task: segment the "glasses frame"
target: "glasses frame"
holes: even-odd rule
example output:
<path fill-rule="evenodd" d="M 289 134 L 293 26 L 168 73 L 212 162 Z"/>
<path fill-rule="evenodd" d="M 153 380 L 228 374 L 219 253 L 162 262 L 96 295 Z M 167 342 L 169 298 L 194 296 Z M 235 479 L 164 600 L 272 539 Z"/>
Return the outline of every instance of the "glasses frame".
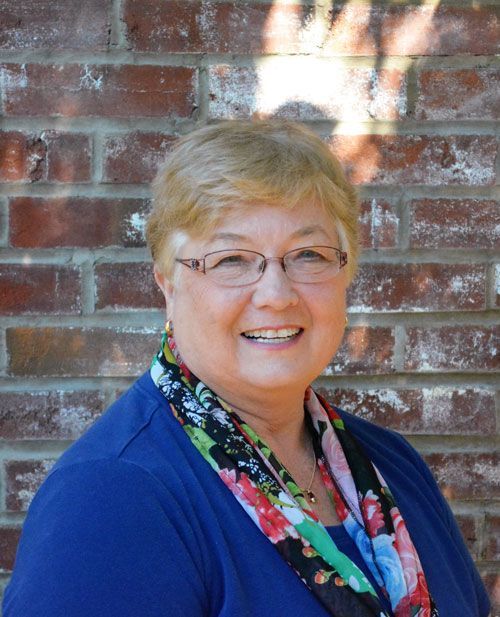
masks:
<path fill-rule="evenodd" d="M 335 250 L 339 257 L 339 272 L 347 263 L 348 258 L 346 252 L 334 247 L 327 245 L 308 245 L 310 246 L 298 247 L 287 252 L 281 257 L 268 257 L 256 251 L 245 249 L 224 249 L 207 253 L 201 258 L 176 258 L 175 261 L 187 267 L 192 271 L 207 274 L 206 267 L 206 258 L 211 255 L 227 252 L 232 250 L 250 253 L 260 256 L 263 261 L 263 267 L 257 279 L 251 283 L 246 283 L 239 285 L 230 285 L 236 287 L 254 284 L 263 276 L 269 261 L 280 261 L 282 269 L 293 282 L 286 269 L 285 258 L 291 253 L 302 250 L 318 248 L 326 248 Z"/>

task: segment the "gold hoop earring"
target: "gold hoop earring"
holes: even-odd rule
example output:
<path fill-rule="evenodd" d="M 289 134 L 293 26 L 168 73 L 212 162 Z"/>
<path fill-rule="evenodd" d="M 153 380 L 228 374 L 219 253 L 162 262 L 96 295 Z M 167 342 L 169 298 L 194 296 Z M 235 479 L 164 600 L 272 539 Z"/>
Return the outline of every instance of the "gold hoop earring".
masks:
<path fill-rule="evenodd" d="M 347 328 L 349 324 L 349 321 L 347 316 L 345 316 L 345 328 Z"/>
<path fill-rule="evenodd" d="M 165 326 L 165 330 L 166 332 L 168 337 L 172 337 L 174 332 L 172 320 L 168 319 Z"/>

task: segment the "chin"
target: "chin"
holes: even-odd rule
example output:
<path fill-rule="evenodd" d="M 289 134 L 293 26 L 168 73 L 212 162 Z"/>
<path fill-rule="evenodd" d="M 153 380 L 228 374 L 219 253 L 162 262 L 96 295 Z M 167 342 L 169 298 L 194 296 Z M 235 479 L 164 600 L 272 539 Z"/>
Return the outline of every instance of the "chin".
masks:
<path fill-rule="evenodd" d="M 256 370 L 250 371 L 246 373 L 245 377 L 254 387 L 271 390 L 282 388 L 297 386 L 297 384 L 304 381 L 304 370 L 293 370 L 276 367 L 266 367 L 265 365 Z"/>

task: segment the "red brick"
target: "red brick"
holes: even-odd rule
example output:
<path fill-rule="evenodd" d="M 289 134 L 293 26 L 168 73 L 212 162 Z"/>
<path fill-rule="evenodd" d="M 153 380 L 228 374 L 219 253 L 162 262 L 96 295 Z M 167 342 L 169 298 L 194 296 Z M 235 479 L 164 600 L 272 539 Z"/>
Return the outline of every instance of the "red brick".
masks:
<path fill-rule="evenodd" d="M 5 154 L 0 160 L 0 180 L 14 182 L 18 181 L 33 182 L 41 181 L 66 182 L 86 182 L 90 180 L 91 168 L 91 149 L 90 140 L 87 135 L 75 133 L 63 133 L 55 131 L 45 131 L 38 133 L 25 133 L 14 131 L 0 133 L 0 150 Z"/>
<path fill-rule="evenodd" d="M 341 373 L 353 374 L 364 373 L 390 373 L 394 371 L 393 349 L 394 345 L 394 334 L 391 328 L 356 326 L 348 329 L 341 346 L 330 364 L 325 370 L 324 375 L 331 375 Z"/>
<path fill-rule="evenodd" d="M 152 329 L 126 328 L 73 328 L 8 328 L 6 332 L 9 374 L 13 375 L 77 377 L 137 376 L 147 369 L 159 343 L 161 332 Z"/>
<path fill-rule="evenodd" d="M 497 151 L 497 143 L 493 137 L 469 135 L 447 136 L 405 135 L 337 135 L 329 139 L 333 152 L 340 158 L 350 178 L 355 184 L 396 185 L 400 184 L 435 185 L 492 185 L 495 181 L 495 162 Z"/>
<path fill-rule="evenodd" d="M 399 70 L 360 68 L 335 68 L 335 79 L 331 78 L 332 66 L 322 58 L 306 57 L 296 60 L 286 68 L 280 60 L 270 61 L 258 68 L 235 67 L 227 65 L 218 65 L 208 68 L 209 108 L 209 117 L 219 119 L 231 117 L 247 117 L 257 113 L 262 116 L 270 115 L 301 120 L 324 119 L 359 120 L 382 119 L 400 119 L 406 115 L 406 83 L 404 74 Z M 257 84 L 260 96 L 256 95 Z"/>
<path fill-rule="evenodd" d="M 80 436 L 99 416 L 103 411 L 105 403 L 103 393 L 96 391 L 60 391 L 0 392 L 0 438 L 11 440 L 64 439 L 74 439 Z"/>
<path fill-rule="evenodd" d="M 2 17 L 2 27 L 0 31 L 0 48 L 16 50 L 25 49 L 61 49 L 106 51 L 109 35 L 111 0 L 88 0 L 83 3 L 77 0 L 66 0 L 62 2 L 51 2 L 35 0 L 20 2 L 16 0 L 0 0 L 0 13 Z"/>
<path fill-rule="evenodd" d="M 495 302 L 496 306 L 500 307 L 500 264 L 496 264 L 494 273 L 495 279 L 495 292 L 496 298 Z"/>
<path fill-rule="evenodd" d="M 48 146 L 47 160 L 47 180 L 51 182 L 60 182 L 64 183 L 73 182 L 87 182 L 91 181 L 91 160 L 92 150 L 89 136 L 75 133 L 59 133 L 50 131 L 43 134 Z"/>
<path fill-rule="evenodd" d="M 462 535 L 470 553 L 474 560 L 478 559 L 480 550 L 479 546 L 478 527 L 478 521 L 473 516 L 467 515 L 456 515 L 455 519 L 458 524 Z"/>
<path fill-rule="evenodd" d="M 55 461 L 48 459 L 34 461 L 32 460 L 8 461 L 5 463 L 6 485 L 6 507 L 8 511 L 26 511 L 36 492 L 52 467 Z"/>
<path fill-rule="evenodd" d="M 423 70 L 418 75 L 418 94 L 416 102 L 416 118 L 423 120 L 452 120 L 471 119 L 494 120 L 500 116 L 500 104 L 498 96 L 500 85 L 500 72 L 496 69 L 465 69 L 459 70 L 444 69 L 440 70 Z"/>
<path fill-rule="evenodd" d="M 453 500 L 494 499 L 500 497 L 500 479 L 498 473 L 499 458 L 497 454 L 491 453 L 482 453 L 460 452 L 462 453 L 431 454 L 424 457 L 433 472 L 443 493 L 447 499 Z"/>
<path fill-rule="evenodd" d="M 499 48 L 498 31 L 498 12 L 494 6 L 462 7 L 430 6 L 399 6 L 344 3 L 335 6 L 331 13 L 330 37 L 324 42 L 322 49 L 323 54 L 350 55 L 376 55 L 380 57 L 395 55 L 422 55 L 426 56 L 464 54 L 496 54 Z"/>
<path fill-rule="evenodd" d="M 33 314 L 78 314 L 81 309 L 81 278 L 79 269 L 75 267 L 27 264 L 0 264 L 0 314 L 13 315 L 24 313 Z"/>
<path fill-rule="evenodd" d="M 485 531 L 484 535 L 486 543 L 482 557 L 483 559 L 493 561 L 500 561 L 500 517 L 492 514 L 486 516 L 485 523 Z"/>
<path fill-rule="evenodd" d="M 165 52 L 169 53 L 184 52 L 200 52 L 205 51 L 200 35 L 200 27 L 199 22 L 202 12 L 201 2 L 187 2 L 165 0 L 161 2 L 154 0 L 125 0 L 123 11 L 123 21 L 127 27 L 126 34 L 129 48 L 135 51 L 148 52 Z"/>
<path fill-rule="evenodd" d="M 104 263 L 96 266 L 95 271 L 96 299 L 96 309 L 128 310 L 133 309 L 156 309 L 165 307 L 165 300 L 154 279 L 152 263 Z"/>
<path fill-rule="evenodd" d="M 0 572 L 8 572 L 12 571 L 14 564 L 17 547 L 21 533 L 21 528 L 16 527 L 0 526 Z"/>
<path fill-rule="evenodd" d="M 47 146 L 40 136 L 35 134 L 27 134 L 17 131 L 8 131 L 6 132 L 0 132 L 0 152 L 2 152 L 0 159 L 0 181 L 5 182 L 13 182 L 24 181 L 35 182 L 45 177 L 46 157 Z"/>
<path fill-rule="evenodd" d="M 417 264 L 390 264 L 384 263 L 372 264 L 366 263 L 361 265 L 358 275 L 348 292 L 348 304 L 353 312 L 396 311 L 418 312 L 427 311 L 480 310 L 485 307 L 486 277 L 485 265 L 478 265 L 425 263 Z"/>
<path fill-rule="evenodd" d="M 321 388 L 321 393 L 336 406 L 374 423 L 407 434 L 448 435 L 481 435 L 494 433 L 496 424 L 495 413 L 495 392 L 475 388 L 457 389 L 438 386 L 428 388 L 398 390 L 382 388 L 364 390 L 356 389 Z"/>
<path fill-rule="evenodd" d="M 360 205 L 359 228 L 359 242 L 361 247 L 374 249 L 381 248 L 391 248 L 396 247 L 397 243 L 399 224 L 399 217 L 395 207 L 383 199 L 374 199 L 363 201 Z"/>
<path fill-rule="evenodd" d="M 323 30 L 315 30 L 314 7 L 282 2 L 270 3 L 237 3 L 221 2 L 213 3 L 166 1 L 159 3 L 154 0 L 126 0 L 124 15 L 130 47 L 136 51 L 159 52 L 237 53 L 242 54 L 267 53 L 315 53 L 320 45 L 323 54 L 347 55 L 425 55 L 462 54 L 494 54 L 498 48 L 497 29 L 497 15 L 493 7 L 460 8 L 425 6 L 401 6 L 348 4 L 336 5 L 331 12 L 331 25 L 326 37 Z"/>
<path fill-rule="evenodd" d="M 491 604 L 491 610 L 490 617 L 498 617 L 500 614 L 500 574 L 491 572 L 482 572 L 482 579 L 485 585 Z"/>
<path fill-rule="evenodd" d="M 75 117 L 80 116 L 189 118 L 196 107 L 195 70 L 191 68 L 149 65 L 52 65 L 40 64 L 18 65 L 10 64 L 3 67 L 2 72 L 4 87 L 4 111 L 6 116 L 52 116 Z"/>
<path fill-rule="evenodd" d="M 483 371 L 498 370 L 499 364 L 498 355 L 500 327 L 496 326 L 487 327 L 465 326 L 448 326 L 439 328 L 408 328 L 407 333 L 407 339 L 405 353 L 405 370 L 426 371 Z"/>
<path fill-rule="evenodd" d="M 498 234 L 500 227 L 500 205 L 497 201 L 470 199 L 465 200 L 451 199 L 422 199 L 411 201 L 410 206 L 410 247 L 415 248 L 471 248 L 486 249 L 498 247 L 499 243 Z"/>
<path fill-rule="evenodd" d="M 131 247 L 144 246 L 144 232 L 145 216 L 149 206 L 149 201 L 141 199 L 121 199 L 76 197 L 42 198 L 19 197 L 10 200 L 10 245 L 19 248 L 83 247 L 92 248 L 111 246 L 120 246 Z"/>
<path fill-rule="evenodd" d="M 104 162 L 103 181 L 113 183 L 131 183 L 135 184 L 151 182 L 159 166 L 175 140 L 174 136 L 162 133 L 152 133 L 136 131 L 131 133 L 108 136 L 105 143 L 103 156 Z"/>
<path fill-rule="evenodd" d="M 127 36 L 131 49 L 137 51 L 160 52 L 235 53 L 244 54 L 264 52 L 281 52 L 288 53 L 300 50 L 300 43 L 292 34 L 298 32 L 301 21 L 312 10 L 288 4 L 235 3 L 223 2 L 211 3 L 171 1 L 167 0 L 159 3 L 154 0 L 125 0 L 124 19 L 128 29 Z"/>

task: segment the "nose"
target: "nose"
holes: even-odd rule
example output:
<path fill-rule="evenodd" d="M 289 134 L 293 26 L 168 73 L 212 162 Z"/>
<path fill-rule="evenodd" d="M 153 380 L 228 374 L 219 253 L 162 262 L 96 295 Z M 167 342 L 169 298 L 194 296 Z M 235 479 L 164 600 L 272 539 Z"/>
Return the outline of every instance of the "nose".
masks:
<path fill-rule="evenodd" d="M 262 276 L 255 284 L 255 289 L 252 297 L 252 301 L 255 306 L 259 308 L 269 307 L 275 310 L 282 310 L 290 306 L 294 306 L 298 303 L 299 297 L 293 283 L 289 278 L 284 269 L 282 260 L 277 258 L 271 258 L 266 260 Z"/>

